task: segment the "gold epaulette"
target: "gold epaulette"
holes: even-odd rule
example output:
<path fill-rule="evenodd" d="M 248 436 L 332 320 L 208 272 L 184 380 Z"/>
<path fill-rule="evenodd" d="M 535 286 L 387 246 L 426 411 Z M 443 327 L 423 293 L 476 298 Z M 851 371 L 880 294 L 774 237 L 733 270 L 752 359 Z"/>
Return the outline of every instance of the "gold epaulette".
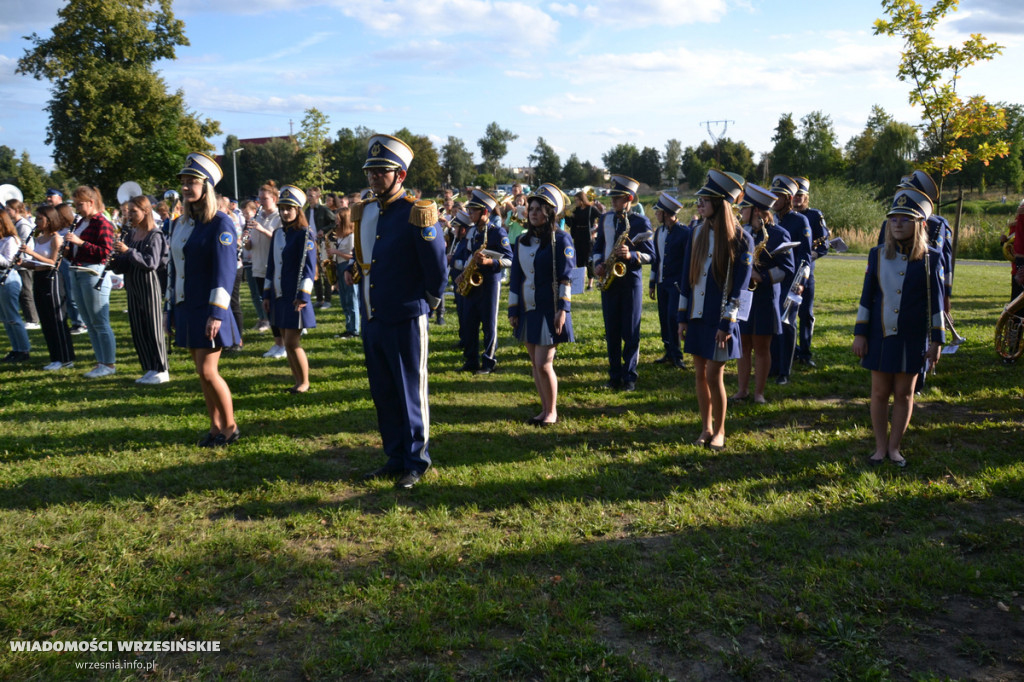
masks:
<path fill-rule="evenodd" d="M 437 206 L 432 200 L 421 200 L 415 202 L 410 213 L 410 222 L 414 227 L 423 228 L 435 225 L 439 219 Z"/>
<path fill-rule="evenodd" d="M 364 207 L 367 202 L 365 201 L 360 201 L 355 203 L 350 206 L 350 218 L 353 222 L 357 222 L 361 221 L 361 219 Z"/>

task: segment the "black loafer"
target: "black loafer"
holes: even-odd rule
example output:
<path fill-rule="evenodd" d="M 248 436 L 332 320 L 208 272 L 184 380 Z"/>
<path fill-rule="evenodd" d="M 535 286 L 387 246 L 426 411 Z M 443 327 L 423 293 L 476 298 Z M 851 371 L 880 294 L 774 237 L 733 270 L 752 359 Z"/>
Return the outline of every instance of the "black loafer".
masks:
<path fill-rule="evenodd" d="M 789 382 L 789 375 L 780 375 L 776 380 L 776 385 L 787 385 Z"/>
<path fill-rule="evenodd" d="M 625 382 L 622 386 L 622 390 L 625 392 L 631 392 L 636 391 L 636 386 L 635 382 Z"/>
<path fill-rule="evenodd" d="M 216 437 L 220 435 L 207 432 L 197 443 L 197 447 L 213 447 Z"/>
<path fill-rule="evenodd" d="M 238 441 L 240 437 L 240 431 L 237 427 L 232 434 L 226 437 L 224 444 L 226 445 L 230 445 Z"/>
<path fill-rule="evenodd" d="M 389 479 L 393 479 L 397 478 L 403 474 L 403 469 L 386 465 L 377 469 L 367 473 L 363 476 L 364 480 L 371 480 L 383 478 Z"/>
<path fill-rule="evenodd" d="M 662 364 L 666 363 L 670 361 L 670 359 L 668 355 L 663 355 L 663 356 L 653 361 L 656 364 Z"/>
<path fill-rule="evenodd" d="M 686 365 L 684 361 L 680 359 L 677 359 L 672 361 L 673 366 L 678 369 L 684 370 L 686 369 Z"/>
<path fill-rule="evenodd" d="M 412 470 L 408 470 L 396 481 L 395 488 L 403 490 L 408 490 L 413 488 L 421 479 L 421 475 L 418 471 Z"/>

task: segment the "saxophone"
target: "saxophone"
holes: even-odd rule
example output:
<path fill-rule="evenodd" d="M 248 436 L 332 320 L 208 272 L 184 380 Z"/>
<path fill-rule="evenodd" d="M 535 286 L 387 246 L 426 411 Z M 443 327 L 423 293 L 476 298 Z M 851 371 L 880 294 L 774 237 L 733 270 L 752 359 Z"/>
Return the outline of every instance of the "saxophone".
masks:
<path fill-rule="evenodd" d="M 619 248 L 626 244 L 629 239 L 629 222 L 624 212 L 616 215 L 616 220 L 620 217 L 625 224 L 625 228 L 612 247 L 609 257 L 603 262 L 605 275 L 599 279 L 598 288 L 602 291 L 607 291 L 616 280 L 624 276 L 627 271 L 627 265 L 616 255 Z"/>
<path fill-rule="evenodd" d="M 1021 294 L 1003 308 L 1004 309 L 997 322 L 995 330 L 995 347 L 998 354 L 1007 362 L 1013 362 L 1024 353 L 1024 316 L 1020 313 L 1024 307 L 1024 294 Z"/>
<path fill-rule="evenodd" d="M 762 239 L 755 247 L 753 254 L 753 267 L 755 270 L 761 267 L 760 257 L 767 251 L 768 245 L 768 236 L 767 229 L 762 221 L 761 228 L 761 235 Z M 751 280 L 747 290 L 751 291 L 757 290 L 758 282 Z"/>
<path fill-rule="evenodd" d="M 474 288 L 479 287 L 483 282 L 483 275 L 479 272 L 478 261 L 478 255 L 482 256 L 486 246 L 486 237 L 478 250 L 474 252 L 462 273 L 457 290 L 460 295 L 465 297 L 473 292 Z"/>

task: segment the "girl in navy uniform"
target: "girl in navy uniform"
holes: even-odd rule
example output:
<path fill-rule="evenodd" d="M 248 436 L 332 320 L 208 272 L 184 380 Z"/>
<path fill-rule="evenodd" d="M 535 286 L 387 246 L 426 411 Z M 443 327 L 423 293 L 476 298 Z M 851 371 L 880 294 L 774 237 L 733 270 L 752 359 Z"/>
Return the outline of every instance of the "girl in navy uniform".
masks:
<path fill-rule="evenodd" d="M 753 289 L 751 309 L 747 320 L 740 320 L 742 353 L 737 366 L 738 389 L 732 400 L 748 399 L 751 368 L 751 354 L 753 350 L 755 385 L 753 401 L 759 404 L 766 403 L 765 388 L 771 364 L 771 337 L 782 333 L 780 306 L 781 282 L 793 276 L 795 264 L 792 248 L 772 256 L 772 253 L 789 240 L 787 233 L 775 225 L 771 211 L 777 196 L 764 188 L 747 182 L 740 215 L 745 231 L 752 236 L 755 247 L 749 288 Z"/>
<path fill-rule="evenodd" d="M 659 321 L 665 354 L 654 363 L 667 363 L 679 369 L 685 369 L 677 329 L 677 315 L 679 291 L 679 278 L 687 244 L 692 231 L 688 226 L 680 223 L 676 216 L 682 205 L 672 196 L 662 191 L 655 205 L 655 214 L 660 223 L 653 240 L 654 254 L 651 264 L 650 289 L 649 294 L 651 299 L 657 301 Z"/>
<path fill-rule="evenodd" d="M 273 233 L 267 265 L 263 304 L 272 325 L 282 331 L 284 346 L 295 383 L 287 390 L 291 393 L 303 393 L 309 389 L 309 371 L 307 357 L 301 345 L 301 330 L 315 328 L 316 323 L 311 301 L 314 274 L 316 270 L 316 248 L 306 218 L 301 209 L 306 200 L 304 193 L 298 187 L 287 185 L 281 188 L 278 208 L 283 228 Z"/>
<path fill-rule="evenodd" d="M 885 243 L 871 249 L 854 334 L 853 352 L 872 376 L 870 408 L 876 447 L 868 462 L 875 467 L 887 458 L 900 468 L 906 467 L 906 460 L 900 452 L 900 445 L 911 418 L 918 372 L 926 368 L 925 359 L 933 366 L 938 361 L 944 341 L 943 315 L 944 275 L 940 251 L 928 246 L 927 220 L 933 208 L 930 198 L 913 189 L 903 189 L 896 194 L 887 220 Z M 888 419 L 888 404 L 890 395 L 893 399 L 891 430 Z"/>
<path fill-rule="evenodd" d="M 753 246 L 751 238 L 736 223 L 731 207 L 743 193 L 743 179 L 737 175 L 710 170 L 704 187 L 698 190 L 698 210 L 703 220 L 694 230 L 685 255 L 681 277 L 678 317 L 680 338 L 684 340 L 684 351 L 693 355 L 697 395 L 703 431 L 694 443 L 720 452 L 725 446 L 725 422 L 727 399 L 724 382 L 724 365 L 727 360 L 740 358 L 741 353 L 740 332 L 737 320 L 740 292 L 749 286 Z"/>
<path fill-rule="evenodd" d="M 229 307 L 236 274 L 237 252 L 235 225 L 226 214 L 217 211 L 217 201 L 214 188 L 223 176 L 222 170 L 214 160 L 201 153 L 188 154 L 185 167 L 179 173 L 184 201 L 181 214 L 171 229 L 167 296 L 171 307 L 170 320 L 175 329 L 175 344 L 189 349 L 198 375 L 210 421 L 210 429 L 197 444 L 201 447 L 214 447 L 234 443 L 241 435 L 235 420 L 231 390 L 219 373 L 218 366 L 222 348 L 241 344 L 241 335 Z"/>
<path fill-rule="evenodd" d="M 558 422 L 557 401 L 558 382 L 552 366 L 558 343 L 574 342 L 571 314 L 570 278 L 576 262 L 573 241 L 568 232 L 557 229 L 558 216 L 564 209 L 564 197 L 557 186 L 545 182 L 528 199 L 527 228 L 514 245 L 510 281 L 508 316 L 516 338 L 525 344 L 531 361 L 532 373 L 541 401 L 541 412 L 527 421 L 530 425 L 544 426 Z"/>

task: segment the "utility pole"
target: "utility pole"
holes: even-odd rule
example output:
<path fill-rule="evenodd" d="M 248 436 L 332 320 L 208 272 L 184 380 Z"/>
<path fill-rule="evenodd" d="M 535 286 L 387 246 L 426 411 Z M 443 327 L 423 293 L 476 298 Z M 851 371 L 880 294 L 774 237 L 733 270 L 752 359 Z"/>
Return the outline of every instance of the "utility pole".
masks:
<path fill-rule="evenodd" d="M 730 123 L 736 123 L 732 120 L 722 120 L 710 121 L 700 122 L 700 126 L 705 126 L 709 135 L 713 142 L 716 153 L 716 160 L 721 166 L 721 161 L 720 157 L 721 151 L 718 145 L 719 141 L 724 138 Z M 721 125 L 721 132 L 716 135 L 712 130 L 712 125 Z"/>

